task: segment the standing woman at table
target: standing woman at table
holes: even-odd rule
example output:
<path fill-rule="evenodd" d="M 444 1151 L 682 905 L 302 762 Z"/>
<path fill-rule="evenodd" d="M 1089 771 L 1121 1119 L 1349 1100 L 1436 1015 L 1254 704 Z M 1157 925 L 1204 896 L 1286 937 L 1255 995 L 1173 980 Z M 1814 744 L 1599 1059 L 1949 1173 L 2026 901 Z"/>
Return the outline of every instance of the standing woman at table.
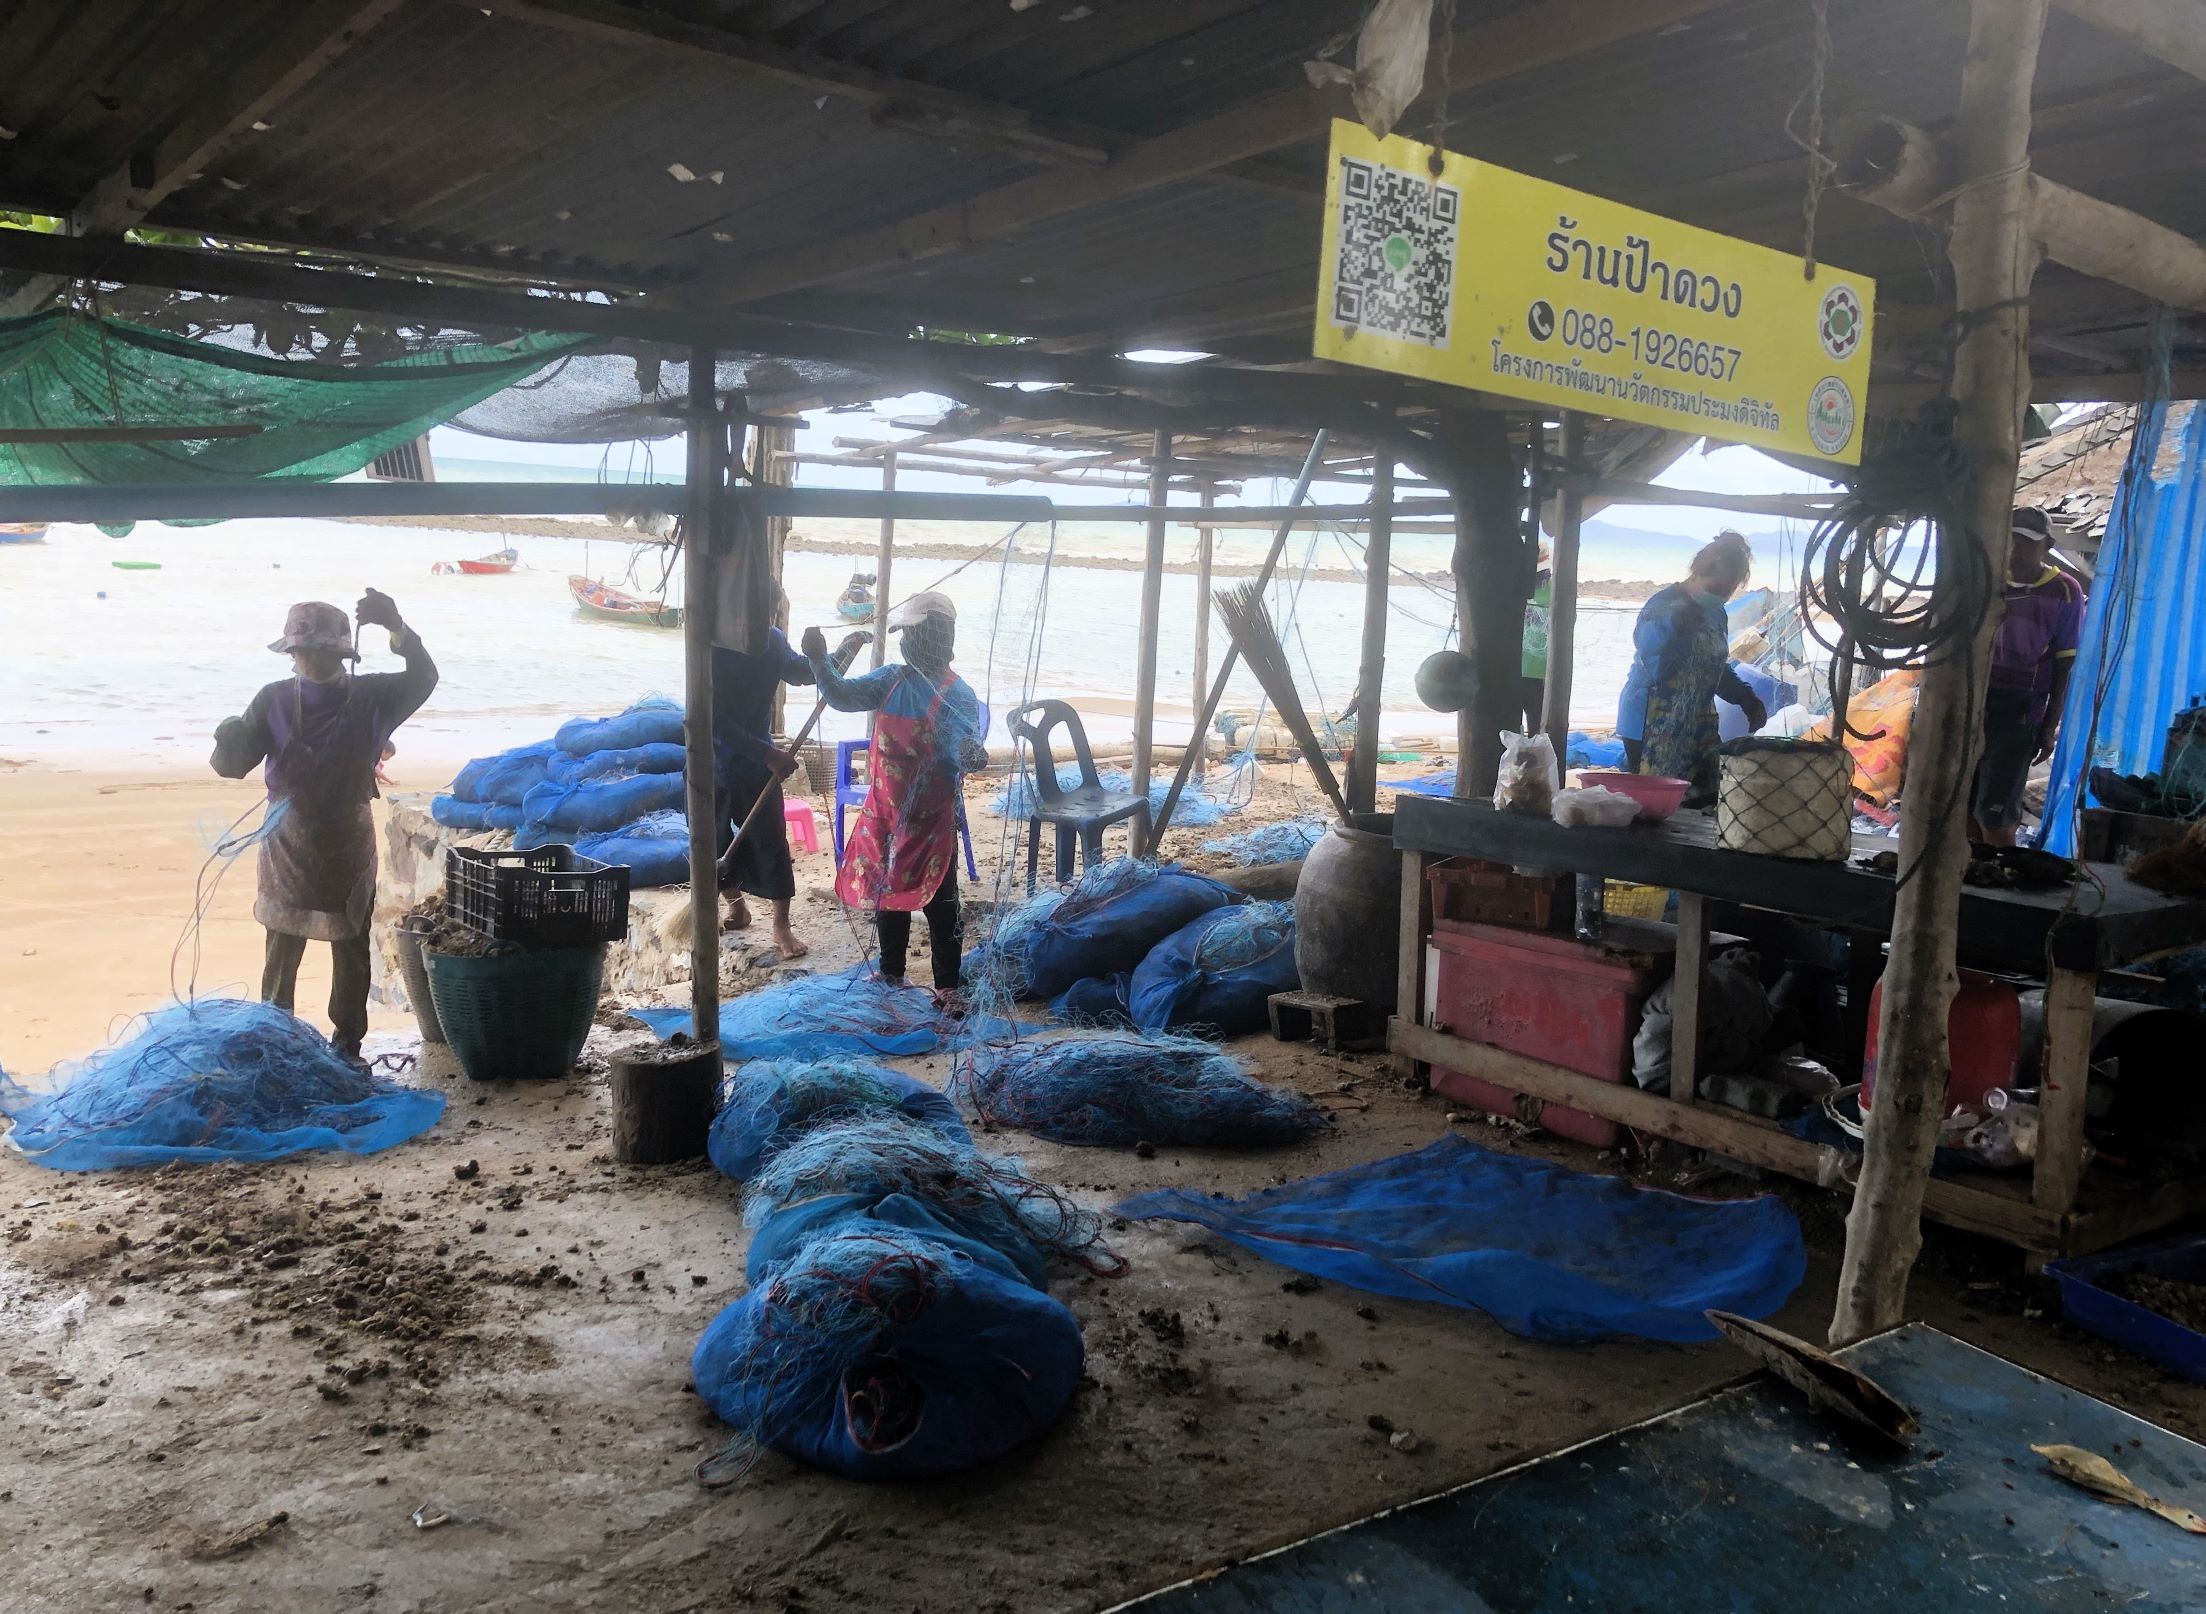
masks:
<path fill-rule="evenodd" d="M 1715 702 L 1719 694 L 1745 711 L 1751 733 L 1767 719 L 1763 703 L 1729 666 L 1726 603 L 1751 575 L 1751 551 L 1743 535 L 1726 529 L 1695 554 L 1686 579 L 1657 591 L 1641 610 L 1634 631 L 1635 657 L 1619 702 L 1618 729 L 1631 771 L 1690 780 L 1695 798 L 1714 794 L 1719 731 Z"/>

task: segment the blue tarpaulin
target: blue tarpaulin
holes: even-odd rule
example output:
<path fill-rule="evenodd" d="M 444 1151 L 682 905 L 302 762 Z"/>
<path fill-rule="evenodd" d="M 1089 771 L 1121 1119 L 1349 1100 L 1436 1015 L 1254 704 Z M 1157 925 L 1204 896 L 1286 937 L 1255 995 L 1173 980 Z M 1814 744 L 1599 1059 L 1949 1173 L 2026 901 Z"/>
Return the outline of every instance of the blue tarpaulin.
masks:
<path fill-rule="evenodd" d="M 1121 1217 L 1191 1221 L 1290 1268 L 1370 1292 L 1485 1311 L 1513 1334 L 1576 1343 L 1621 1334 L 1683 1343 L 1716 1338 L 1703 1312 L 1717 1308 L 1759 1318 L 1778 1310 L 1805 1277 L 1805 1247 L 1793 1212 L 1774 1196 L 1705 1202 L 1483 1148 L 1451 1134 L 1423 1150 L 1261 1191 L 1237 1201 L 1171 1189 L 1139 1194 L 1113 1208 Z"/>
<path fill-rule="evenodd" d="M 860 964 L 836 975 L 799 977 L 723 1001 L 720 1008 L 720 1040 L 724 1055 L 733 1059 L 821 1058 L 839 1055 L 898 1057 L 931 1054 L 958 1035 L 982 1041 L 1016 1034 L 1011 1022 L 979 1014 L 961 1021 L 948 1017 L 925 988 L 887 982 L 868 965 Z M 628 1011 L 663 1040 L 692 1033 L 692 1010 L 687 1006 L 639 1007 Z"/>
<path fill-rule="evenodd" d="M 2071 855 L 2076 847 L 2076 808 L 2091 803 L 2084 780 L 2090 767 L 2106 767 L 2126 776 L 2159 772 L 2169 719 L 2206 689 L 2206 533 L 2206 409 L 2187 401 L 2141 405 L 2130 464 L 2114 502 L 2098 557 L 2075 672 L 2069 685 L 2050 780 L 2041 844 L 2048 850 Z"/>

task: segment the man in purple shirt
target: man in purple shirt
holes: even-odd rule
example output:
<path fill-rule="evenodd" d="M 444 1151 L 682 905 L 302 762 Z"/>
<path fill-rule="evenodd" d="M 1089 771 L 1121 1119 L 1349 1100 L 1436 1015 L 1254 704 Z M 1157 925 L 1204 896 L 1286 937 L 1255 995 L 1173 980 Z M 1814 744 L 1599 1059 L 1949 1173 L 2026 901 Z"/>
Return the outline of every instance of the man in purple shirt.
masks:
<path fill-rule="evenodd" d="M 358 675 L 346 663 L 358 660 L 347 616 L 332 604 L 305 601 L 290 608 L 283 635 L 268 648 L 291 659 L 295 676 L 262 687 L 242 716 L 225 719 L 216 730 L 212 767 L 224 778 L 240 778 L 262 763 L 269 802 L 269 830 L 258 848 L 256 918 L 267 932 L 261 997 L 288 1011 L 293 1008 L 297 974 L 309 938 L 327 941 L 332 951 L 331 1042 L 339 1053 L 357 1060 L 366 1031 L 370 965 L 369 924 L 375 893 L 376 857 L 370 802 L 378 795 L 374 774 L 392 733 L 423 704 L 437 683 L 437 668 L 388 595 L 369 589 L 355 610 L 360 625 L 383 625 L 405 666 L 402 672 Z"/>
<path fill-rule="evenodd" d="M 2013 511 L 2004 611 L 1993 646 L 1985 702 L 1983 752 L 1977 768 L 1971 802 L 1972 834 L 1991 845 L 2013 846 L 2029 769 L 2053 755 L 2065 695 L 2080 639 L 2085 609 L 2085 591 L 2073 577 L 2050 564 L 2052 522 L 2044 510 L 2026 506 Z"/>

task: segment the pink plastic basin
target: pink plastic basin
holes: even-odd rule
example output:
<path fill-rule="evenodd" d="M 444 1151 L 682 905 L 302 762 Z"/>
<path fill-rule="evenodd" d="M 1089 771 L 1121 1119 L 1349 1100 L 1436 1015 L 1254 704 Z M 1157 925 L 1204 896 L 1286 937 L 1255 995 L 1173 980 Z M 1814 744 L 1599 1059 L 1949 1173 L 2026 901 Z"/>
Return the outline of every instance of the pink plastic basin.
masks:
<path fill-rule="evenodd" d="M 1617 771 L 1585 771 L 1579 777 L 1584 786 L 1605 788 L 1631 798 L 1639 804 L 1638 821 L 1656 822 L 1666 819 L 1678 809 L 1691 787 L 1690 781 L 1673 777 L 1636 774 Z"/>

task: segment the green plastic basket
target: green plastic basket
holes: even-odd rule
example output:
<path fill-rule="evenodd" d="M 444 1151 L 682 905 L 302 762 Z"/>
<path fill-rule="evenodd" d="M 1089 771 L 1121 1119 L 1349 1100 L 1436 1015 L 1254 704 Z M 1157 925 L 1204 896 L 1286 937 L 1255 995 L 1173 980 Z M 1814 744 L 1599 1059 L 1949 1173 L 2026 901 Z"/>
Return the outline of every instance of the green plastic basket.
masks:
<path fill-rule="evenodd" d="M 474 1080 L 554 1079 L 565 1076 L 573 1067 L 591 1027 L 597 1007 L 606 948 L 602 945 L 464 956 L 424 950 L 432 998 L 439 1023 L 462 1071 Z"/>

